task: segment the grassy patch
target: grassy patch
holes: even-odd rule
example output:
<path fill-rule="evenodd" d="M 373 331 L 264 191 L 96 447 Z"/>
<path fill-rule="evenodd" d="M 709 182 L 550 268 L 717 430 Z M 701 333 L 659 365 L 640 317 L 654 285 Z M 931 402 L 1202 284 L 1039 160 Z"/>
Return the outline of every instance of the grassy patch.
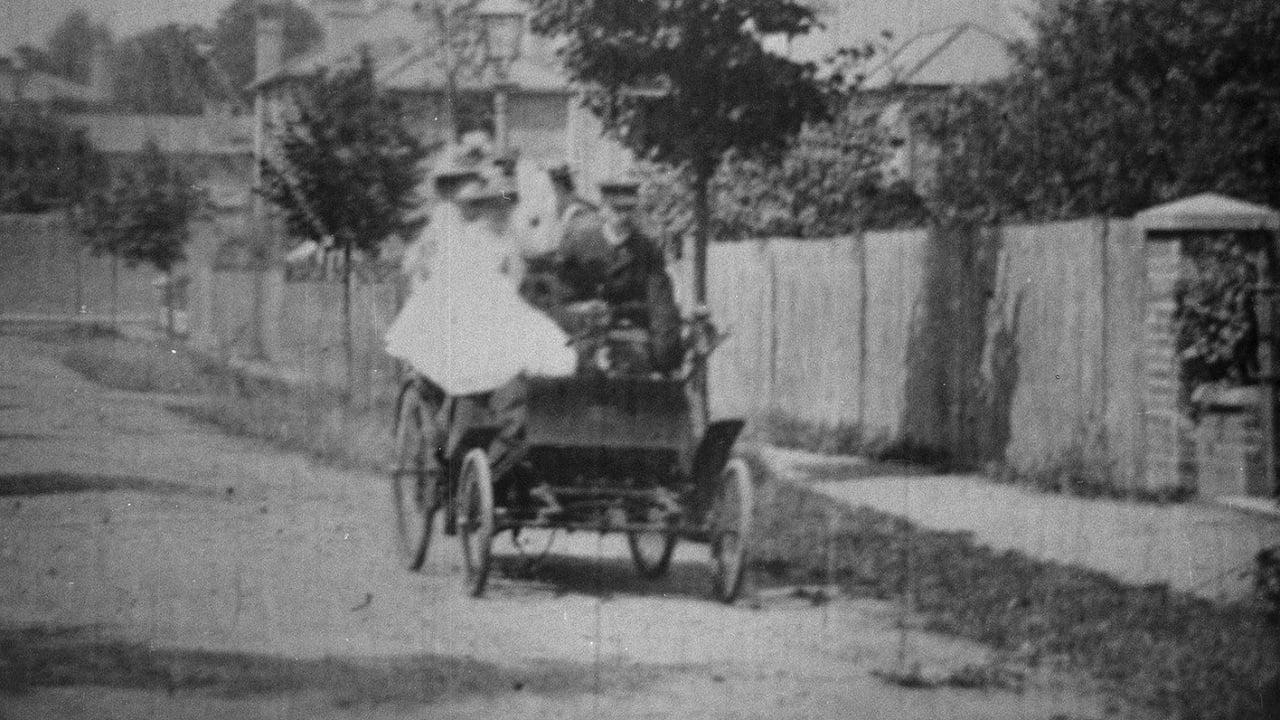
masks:
<path fill-rule="evenodd" d="M 215 426 L 230 434 L 267 440 L 283 449 L 303 452 L 329 464 L 350 469 L 382 471 L 392 454 L 391 425 L 391 409 L 378 406 L 364 410 L 352 410 L 324 393 L 280 392 L 267 397 L 232 394 L 210 397 L 199 403 L 172 407 L 178 413 Z"/>
<path fill-rule="evenodd" d="M 1090 498 L 1124 499 L 1156 503 L 1183 502 L 1196 497 L 1195 487 L 1178 485 L 1152 489 L 1139 485 L 1117 472 L 1112 464 L 1095 458 L 1079 446 L 1071 446 L 1055 457 L 1034 467 L 1022 470 L 1001 464 L 987 472 L 994 481 L 1034 488 L 1041 491 Z"/>
<path fill-rule="evenodd" d="M 67 348 L 62 356 L 64 364 L 87 378 L 111 387 L 134 391 L 176 393 L 193 393 L 205 391 L 209 386 L 209 368 L 185 350 L 180 342 L 167 340 L 146 341 L 121 337 L 106 331 L 99 331 L 67 336 Z"/>
<path fill-rule="evenodd" d="M 283 449 L 305 452 L 321 460 L 342 467 L 375 471 L 383 469 L 391 453 L 391 401 L 381 400 L 366 408 L 354 408 L 343 402 L 340 391 L 322 386 L 297 386 L 231 369 L 187 350 L 181 343 L 124 338 L 105 332 L 43 338 L 64 349 L 61 358 L 67 366 L 90 379 L 110 387 L 134 391 L 186 394 L 194 399 L 171 406 L 174 412 L 215 426 L 230 434 L 267 440 Z"/>
<path fill-rule="evenodd" d="M 885 432 L 869 433 L 858 423 L 839 422 L 835 423 L 809 421 L 781 411 L 772 411 L 761 419 L 756 435 L 762 440 L 777 446 L 833 455 L 854 455 L 886 462 L 901 462 L 924 466 L 945 467 L 950 463 L 945 451 L 910 438 L 896 438 Z"/>
<path fill-rule="evenodd" d="M 925 619 L 925 629 L 961 636 L 1025 658 L 1028 662 L 1083 670 L 1112 686 L 1119 695 L 1173 717 L 1233 720 L 1275 718 L 1280 711 L 1280 633 L 1257 605 L 1220 605 L 1160 586 L 1130 587 L 1097 572 L 1030 559 L 1015 552 L 997 552 L 978 545 L 967 534 L 924 530 L 896 517 L 865 508 L 847 509 L 805 488 L 783 483 L 765 482 L 753 552 L 760 579 L 783 583 L 836 583 L 851 594 L 895 601 L 907 596 L 911 607 Z"/>

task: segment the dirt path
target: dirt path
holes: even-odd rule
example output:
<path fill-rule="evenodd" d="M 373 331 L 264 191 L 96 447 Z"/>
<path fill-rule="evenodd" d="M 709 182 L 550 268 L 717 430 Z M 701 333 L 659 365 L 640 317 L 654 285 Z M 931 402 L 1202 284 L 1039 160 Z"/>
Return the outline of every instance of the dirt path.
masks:
<path fill-rule="evenodd" d="M 484 600 L 466 599 L 461 591 L 454 538 L 438 538 L 427 571 L 416 575 L 398 569 L 392 556 L 385 482 L 377 476 L 337 472 L 259 443 L 221 435 L 164 409 L 173 398 L 112 391 L 80 379 L 29 339 L 0 336 L 0 717 L 166 718 L 459 717 L 762 717 L 1004 718 L 1103 717 L 1102 700 L 1043 675 L 1024 691 L 908 690 L 875 679 L 872 669 L 892 667 L 900 651 L 929 671 L 944 672 L 989 661 L 984 648 L 912 630 L 901 647 L 892 609 L 883 604 L 840 600 L 817 607 L 783 593 L 762 593 L 731 608 L 709 600 L 705 547 L 682 547 L 670 577 L 653 583 L 635 578 L 622 541 L 579 534 L 558 540 L 553 553 L 535 571 L 522 572 L 509 542 L 499 540 L 505 568 Z"/>

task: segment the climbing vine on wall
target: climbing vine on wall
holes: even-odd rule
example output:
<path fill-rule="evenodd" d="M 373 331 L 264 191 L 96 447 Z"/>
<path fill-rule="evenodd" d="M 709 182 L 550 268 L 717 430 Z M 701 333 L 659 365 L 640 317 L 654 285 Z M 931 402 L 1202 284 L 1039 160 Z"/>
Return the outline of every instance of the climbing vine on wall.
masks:
<path fill-rule="evenodd" d="M 1246 236 L 1232 232 L 1184 238 L 1187 259 L 1175 292 L 1174 331 L 1181 364 L 1184 387 L 1191 388 L 1206 383 L 1245 384 L 1256 381 L 1258 376 L 1258 320 L 1255 303 L 1261 249 Z"/>

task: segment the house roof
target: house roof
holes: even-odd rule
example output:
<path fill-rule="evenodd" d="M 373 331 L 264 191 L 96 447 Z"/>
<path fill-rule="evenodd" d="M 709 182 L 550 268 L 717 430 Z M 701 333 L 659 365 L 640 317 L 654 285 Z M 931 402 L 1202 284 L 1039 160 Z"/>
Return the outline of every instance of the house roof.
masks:
<path fill-rule="evenodd" d="M 0 58 L 0 74 L 20 83 L 19 92 L 23 98 L 42 100 L 70 100 L 88 103 L 95 103 L 104 100 L 104 92 L 99 88 L 84 84 L 47 72 L 25 68 L 10 58 Z"/>
<path fill-rule="evenodd" d="M 863 89 L 878 90 L 894 87 L 949 87 L 978 84 L 1005 76 L 1011 71 L 1012 63 L 1007 40 L 993 32 L 975 24 L 966 22 L 919 35 L 909 40 L 891 52 L 885 61 L 869 72 L 864 80 Z"/>
<path fill-rule="evenodd" d="M 407 53 L 379 74 L 379 79 L 386 87 L 406 91 L 443 88 L 446 80 L 443 68 L 418 47 L 414 52 Z M 506 81 L 522 92 L 531 93 L 571 94 L 572 90 L 569 81 L 558 65 L 526 52 L 512 63 Z M 491 69 L 483 68 L 476 71 L 464 73 L 458 79 L 458 89 L 465 91 L 492 88 L 496 79 Z M 535 39 L 526 36 L 525 45 Z"/>
<path fill-rule="evenodd" d="M 1256 230 L 1261 229 L 1280 230 L 1280 211 L 1269 207 L 1239 200 L 1213 193 L 1204 193 L 1153 207 L 1138 213 L 1134 220 L 1146 230 Z"/>
<path fill-rule="evenodd" d="M 445 75 L 426 47 L 426 28 L 407 3 L 382 2 L 369 11 L 367 15 L 351 23 L 352 32 L 326 38 L 324 45 L 318 49 L 287 61 L 279 73 L 255 79 L 253 86 L 259 88 L 314 74 L 323 68 L 356 63 L 361 48 L 367 48 L 378 70 L 378 80 L 388 87 L 408 91 L 444 88 Z M 523 35 L 521 56 L 512 63 L 507 80 L 522 92 L 569 93 L 569 81 L 554 58 L 554 48 L 549 40 L 526 31 Z M 493 84 L 492 71 L 482 69 L 462 75 L 458 80 L 461 90 L 491 88 Z"/>

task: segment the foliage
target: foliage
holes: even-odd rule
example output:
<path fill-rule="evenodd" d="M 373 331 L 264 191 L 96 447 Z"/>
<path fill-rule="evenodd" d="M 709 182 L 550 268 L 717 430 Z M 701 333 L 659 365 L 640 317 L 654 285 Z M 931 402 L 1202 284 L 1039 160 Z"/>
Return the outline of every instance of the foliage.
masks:
<path fill-rule="evenodd" d="M 886 183 L 882 169 L 890 144 L 882 129 L 872 119 L 848 110 L 832 121 L 807 124 L 775 163 L 730 152 L 721 164 L 711 182 L 713 201 L 710 214 L 710 238 L 719 241 L 774 237 L 819 238 L 836 236 L 866 229 L 882 229 L 921 224 L 927 215 L 923 202 L 906 182 Z M 661 166 L 650 166 L 641 192 L 648 215 L 658 219 L 664 238 L 684 237 L 691 231 L 693 194 L 687 175 Z"/>
<path fill-rule="evenodd" d="M 768 52 L 761 45 L 760 34 L 804 35 L 817 25 L 813 10 L 793 0 L 737 0 L 709 3 L 698 0 L 645 0 L 625 2 L 614 0 L 537 0 L 532 25 L 537 32 L 561 36 L 564 41 L 559 53 L 573 79 L 587 84 L 584 102 L 624 143 L 644 158 L 683 167 L 710 177 L 724 153 L 732 149 L 750 155 L 763 150 L 781 150 L 806 120 L 828 116 L 828 97 L 812 63 L 799 63 Z M 645 87 L 662 88 L 660 93 L 644 96 L 627 90 Z"/>
<path fill-rule="evenodd" d="M 116 256 L 130 268 L 146 262 L 166 274 L 185 257 L 184 247 L 189 237 L 188 224 L 199 208 L 201 197 L 180 168 L 149 138 L 133 167 L 119 170 L 108 187 L 91 195 L 80 216 L 80 229 L 91 252 Z"/>
<path fill-rule="evenodd" d="M 74 203 L 105 176 L 105 161 L 89 141 L 83 129 L 69 127 L 58 118 L 35 112 L 12 111 L 0 113 L 0 212 L 37 212 Z"/>
<path fill-rule="evenodd" d="M 18 60 L 25 69 L 43 72 L 52 72 L 53 64 L 47 51 L 42 48 L 26 43 L 14 47 L 14 53 Z"/>
<path fill-rule="evenodd" d="M 221 97 L 225 94 L 200 51 L 198 41 L 204 31 L 198 27 L 170 23 L 146 31 L 126 39 L 116 45 L 113 52 L 113 96 L 118 109 L 124 112 L 170 114 L 198 114 L 202 112 L 207 98 Z"/>
<path fill-rule="evenodd" d="M 213 58 L 226 73 L 233 88 L 244 91 L 247 100 L 247 86 L 253 81 L 255 73 L 256 21 L 260 0 L 234 0 L 219 13 L 211 34 Z M 324 35 L 322 27 L 309 10 L 292 0 L 272 3 L 272 9 L 282 21 L 283 43 L 283 56 L 285 60 L 307 52 L 321 43 Z"/>
<path fill-rule="evenodd" d="M 113 38 L 109 27 L 103 23 L 95 23 L 83 8 L 75 8 L 69 12 L 51 32 L 46 40 L 46 46 L 47 70 L 52 73 L 85 85 L 91 80 L 93 53 L 99 48 L 110 44 Z"/>
<path fill-rule="evenodd" d="M 942 210 L 981 221 L 1057 219 L 1096 214 L 1122 216 L 1181 195 L 1210 190 L 1275 205 L 1280 201 L 1280 46 L 1273 41 L 1280 29 L 1280 5 L 1268 0 L 1223 3 L 1217 0 L 1047 0 L 1034 20 L 1036 40 L 1013 45 L 1014 69 L 1010 79 L 952 94 L 921 113 L 920 124 L 935 135 L 941 147 L 937 200 Z"/>
<path fill-rule="evenodd" d="M 689 173 L 694 195 L 695 281 L 697 300 L 705 300 L 705 266 L 710 181 L 729 150 L 751 159 L 782 152 L 807 121 L 829 118 L 834 84 L 820 80 L 816 64 L 797 62 L 766 51 L 761 42 L 765 35 L 802 36 L 817 26 L 815 11 L 795 0 L 535 0 L 532 27 L 536 32 L 560 38 L 558 53 L 573 80 L 585 86 L 584 104 L 601 119 L 607 131 L 642 158 L 674 167 Z"/>
<path fill-rule="evenodd" d="M 423 222 L 414 212 L 420 201 L 414 192 L 423 175 L 419 165 L 428 152 L 406 124 L 398 99 L 375 86 L 373 62 L 366 53 L 357 67 L 318 74 L 296 95 L 297 117 L 286 124 L 278 139 L 284 166 L 264 161 L 264 194 L 283 210 L 290 234 L 324 242 L 310 216 L 312 212 L 340 247 L 355 248 L 376 256 L 381 242 L 391 236 L 412 234 Z M 299 192 L 306 204 L 299 203 Z"/>
<path fill-rule="evenodd" d="M 1256 379 L 1259 370 L 1257 352 L 1259 328 L 1255 310 L 1256 285 L 1260 277 L 1256 255 L 1258 251 L 1239 241 L 1235 234 L 1228 233 L 1215 236 L 1184 238 L 1191 261 L 1188 273 L 1178 283 L 1175 289 L 1174 331 L 1184 382 L 1191 386 L 1209 383 L 1243 384 Z"/>

